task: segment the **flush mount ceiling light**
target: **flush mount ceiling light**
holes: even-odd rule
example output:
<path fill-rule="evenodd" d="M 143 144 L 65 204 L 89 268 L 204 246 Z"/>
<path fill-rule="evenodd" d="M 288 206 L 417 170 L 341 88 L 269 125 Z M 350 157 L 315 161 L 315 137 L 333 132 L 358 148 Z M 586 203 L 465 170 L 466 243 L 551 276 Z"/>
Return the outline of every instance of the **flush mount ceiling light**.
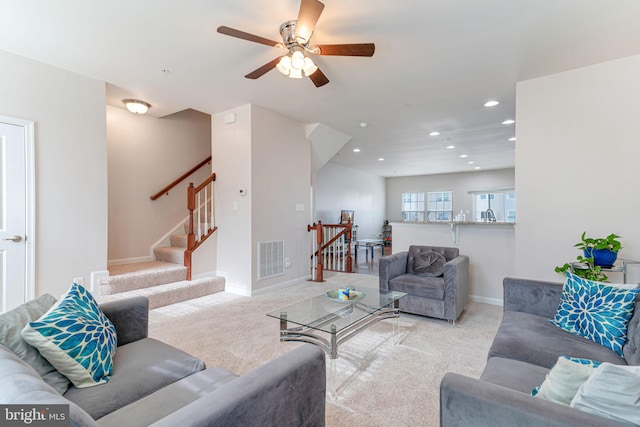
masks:
<path fill-rule="evenodd" d="M 506 120 L 502 122 L 503 125 L 507 125 L 514 124 L 515 122 L 515 120 L 509 119 Z"/>
<path fill-rule="evenodd" d="M 130 99 L 126 99 L 122 101 L 130 112 L 137 114 L 144 114 L 148 111 L 151 106 L 149 103 L 140 100 Z"/>
<path fill-rule="evenodd" d="M 486 107 L 490 107 L 497 106 L 499 103 L 499 101 L 493 100 L 489 100 L 491 101 L 487 101 L 484 105 Z"/>

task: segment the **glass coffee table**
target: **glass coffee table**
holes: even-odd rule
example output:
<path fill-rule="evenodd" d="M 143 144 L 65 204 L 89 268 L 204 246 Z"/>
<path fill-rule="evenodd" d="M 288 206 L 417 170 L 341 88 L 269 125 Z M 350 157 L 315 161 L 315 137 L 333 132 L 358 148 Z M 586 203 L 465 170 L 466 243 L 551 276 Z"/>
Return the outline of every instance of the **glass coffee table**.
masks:
<path fill-rule="evenodd" d="M 280 341 L 298 341 L 311 343 L 324 349 L 331 359 L 336 359 L 338 355 L 338 346 L 354 336 L 372 324 L 380 320 L 399 317 L 399 300 L 408 294 L 391 291 L 380 291 L 379 289 L 349 286 L 349 296 L 353 299 L 345 300 L 338 299 L 338 290 L 328 292 L 312 298 L 280 309 L 266 315 L 280 320 Z M 394 323 L 394 332 L 398 328 Z"/>

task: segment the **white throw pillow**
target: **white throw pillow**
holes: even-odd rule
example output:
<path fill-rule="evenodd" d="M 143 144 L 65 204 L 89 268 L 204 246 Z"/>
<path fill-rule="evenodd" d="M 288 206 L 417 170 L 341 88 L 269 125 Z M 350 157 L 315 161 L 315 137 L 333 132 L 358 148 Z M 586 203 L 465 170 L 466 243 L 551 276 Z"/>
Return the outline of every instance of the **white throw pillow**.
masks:
<path fill-rule="evenodd" d="M 569 406 L 588 412 L 616 420 L 640 425 L 640 366 L 633 366 L 615 365 L 608 363 L 602 363 L 579 389 Z"/>
<path fill-rule="evenodd" d="M 531 393 L 535 396 L 546 399 L 560 404 L 569 405 L 580 387 L 589 377 L 600 363 L 585 359 L 579 359 L 566 356 L 561 356 L 548 373 L 544 382 Z"/>

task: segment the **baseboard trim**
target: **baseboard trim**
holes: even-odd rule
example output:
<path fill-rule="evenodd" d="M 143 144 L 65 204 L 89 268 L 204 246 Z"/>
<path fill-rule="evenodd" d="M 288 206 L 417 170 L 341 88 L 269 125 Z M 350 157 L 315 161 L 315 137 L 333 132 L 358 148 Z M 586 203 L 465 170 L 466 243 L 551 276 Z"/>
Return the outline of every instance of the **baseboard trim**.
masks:
<path fill-rule="evenodd" d="M 110 260 L 107 261 L 107 266 L 118 265 L 130 264 L 134 263 L 143 262 L 155 261 L 155 258 L 151 256 L 145 256 L 143 257 L 139 257 L 122 259 Z"/>
<path fill-rule="evenodd" d="M 254 291 L 247 288 L 243 286 L 239 286 L 229 283 L 227 278 L 220 272 L 218 272 L 217 276 L 225 277 L 225 292 L 237 295 L 250 297 L 264 294 L 295 285 L 305 281 L 309 280 L 311 276 L 309 275 L 304 276 L 279 283 L 263 288 Z"/>
<path fill-rule="evenodd" d="M 265 294 L 277 290 L 289 287 L 298 283 L 306 281 L 312 276 L 307 275 L 302 277 L 283 282 L 259 289 L 251 293 L 251 296 L 255 296 Z"/>
<path fill-rule="evenodd" d="M 474 302 L 478 302 L 493 305 L 499 306 L 503 306 L 503 300 L 501 299 L 484 297 L 482 296 L 470 295 L 470 300 Z"/>

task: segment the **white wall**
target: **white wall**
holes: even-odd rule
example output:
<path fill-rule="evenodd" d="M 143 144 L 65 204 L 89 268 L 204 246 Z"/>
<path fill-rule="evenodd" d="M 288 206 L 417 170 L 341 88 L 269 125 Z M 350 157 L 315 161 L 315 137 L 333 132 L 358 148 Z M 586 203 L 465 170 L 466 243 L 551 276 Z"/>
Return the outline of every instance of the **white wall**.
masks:
<path fill-rule="evenodd" d="M 219 229 L 216 233 L 218 274 L 226 277 L 226 291 L 247 295 L 251 295 L 252 277 L 252 232 L 251 227 L 252 205 L 250 196 L 253 192 L 251 177 L 252 160 L 251 155 L 251 105 L 247 105 L 212 115 L 212 166 L 217 175 L 215 186 L 215 203 L 216 225 Z M 235 114 L 236 118 L 235 123 L 225 124 L 224 117 L 228 114 Z M 240 188 L 247 190 L 247 196 L 239 196 Z"/>
<path fill-rule="evenodd" d="M 320 221 L 327 224 L 339 224 L 341 210 L 354 210 L 354 224 L 358 226 L 358 238 L 376 238 L 380 236 L 385 219 L 385 201 L 386 197 L 385 188 L 385 179 L 375 175 L 328 162 L 315 175 L 313 184 L 315 203 L 315 213 L 313 217 L 313 222 Z"/>
<path fill-rule="evenodd" d="M 305 136 L 304 125 L 253 104 L 252 109 L 252 232 L 252 244 L 253 292 L 280 283 L 302 278 L 309 274 L 309 234 L 306 228 L 309 223 L 310 201 L 310 180 L 311 172 L 310 145 Z M 285 269 L 285 275 L 257 281 L 257 245 L 259 241 L 284 240 L 285 256 L 291 260 L 291 266 Z M 296 210 L 296 205 L 300 205 L 305 209 L 301 211 Z"/>
<path fill-rule="evenodd" d="M 310 149 L 302 124 L 257 106 L 246 105 L 212 116 L 212 140 L 213 166 L 217 174 L 216 187 L 216 205 L 218 260 L 218 273 L 227 277 L 226 291 L 250 296 L 269 287 L 280 285 L 309 275 L 308 255 L 309 251 L 306 227 L 309 222 L 310 184 Z M 257 245 L 259 241 L 284 240 L 285 254 L 291 261 L 291 267 L 285 269 L 285 274 L 257 281 Z M 226 124 L 224 118 L 235 113 L 235 122 Z M 302 204 L 305 210 L 297 211 L 296 204 Z M 246 195 L 240 195 L 240 189 L 248 191 Z"/>
<path fill-rule="evenodd" d="M 468 192 L 471 191 L 513 188 L 515 184 L 515 172 L 513 168 L 507 169 L 484 171 L 479 171 L 460 173 L 442 174 L 387 178 L 386 183 L 387 200 L 386 211 L 389 220 L 397 221 L 402 219 L 401 210 L 401 193 L 406 192 L 422 192 L 453 191 L 453 213 L 454 217 L 462 208 L 467 215 L 467 220 L 471 219 L 472 199 Z M 521 195 L 516 192 L 517 200 Z"/>
<path fill-rule="evenodd" d="M 109 183 L 109 244 L 108 253 L 109 261 L 128 260 L 149 256 L 151 246 L 187 216 L 187 188 L 190 182 L 197 185 L 211 174 L 211 166 L 206 165 L 165 195 L 154 201 L 149 198 L 211 154 L 211 119 L 209 115 L 193 110 L 187 110 L 161 118 L 133 114 L 124 108 L 107 106 L 108 175 Z"/>
<path fill-rule="evenodd" d="M 518 83 L 517 90 L 517 140 L 516 163 L 517 207 L 516 244 L 516 275 L 523 277 L 561 281 L 561 277 L 552 271 L 555 266 L 574 259 L 578 253 L 572 246 L 579 241 L 582 232 L 599 237 L 614 232 L 622 236 L 621 258 L 640 260 L 640 229 L 638 220 L 640 212 L 640 169 L 637 164 L 640 157 L 640 55 L 625 58 Z"/>
<path fill-rule="evenodd" d="M 75 277 L 83 276 L 88 285 L 91 271 L 106 270 L 107 250 L 107 154 L 105 112 L 105 84 L 64 70 L 0 51 L 0 115 L 32 120 L 35 124 L 36 184 L 36 295 L 50 293 L 57 297 L 67 290 Z"/>

